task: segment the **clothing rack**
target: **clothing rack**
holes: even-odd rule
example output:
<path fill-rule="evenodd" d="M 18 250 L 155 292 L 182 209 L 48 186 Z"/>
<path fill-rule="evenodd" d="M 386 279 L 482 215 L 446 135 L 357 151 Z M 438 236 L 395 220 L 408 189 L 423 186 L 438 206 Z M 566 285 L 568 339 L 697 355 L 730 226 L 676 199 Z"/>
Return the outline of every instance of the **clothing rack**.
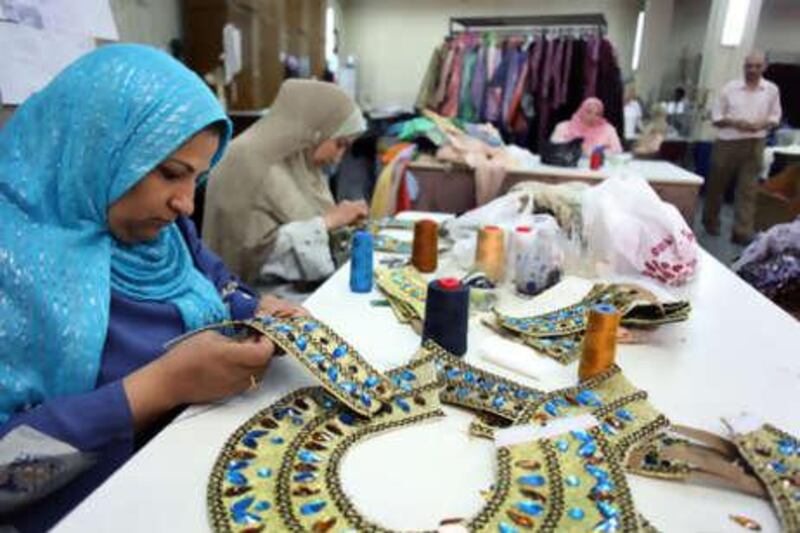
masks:
<path fill-rule="evenodd" d="M 450 17 L 449 22 L 449 36 L 465 32 L 523 32 L 530 33 L 541 32 L 546 33 L 552 31 L 558 32 L 583 31 L 593 31 L 604 36 L 607 30 L 607 23 L 604 14 L 583 14 L 581 15 L 513 16 L 507 17 Z"/>

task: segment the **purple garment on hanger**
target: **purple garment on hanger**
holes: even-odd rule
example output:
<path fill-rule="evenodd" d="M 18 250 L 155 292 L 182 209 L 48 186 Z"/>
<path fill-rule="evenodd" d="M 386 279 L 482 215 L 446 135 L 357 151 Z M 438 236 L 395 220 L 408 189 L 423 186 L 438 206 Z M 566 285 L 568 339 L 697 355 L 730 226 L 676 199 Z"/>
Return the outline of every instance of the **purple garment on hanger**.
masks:
<path fill-rule="evenodd" d="M 565 38 L 558 38 L 556 42 L 556 47 L 553 60 L 551 67 L 551 79 L 552 87 L 550 92 L 551 96 L 551 109 L 557 109 L 560 100 L 561 90 L 562 66 L 564 54 L 565 42 Z"/>
<path fill-rule="evenodd" d="M 604 113 L 605 119 L 614 126 L 619 136 L 623 139 L 624 131 L 623 125 L 624 119 L 624 104 L 623 100 L 624 92 L 622 80 L 622 75 L 613 46 L 608 39 L 602 38 L 599 42 L 599 54 L 596 95 L 603 103 L 605 108 Z"/>
<path fill-rule="evenodd" d="M 560 107 L 566 103 L 570 78 L 570 74 L 572 66 L 572 56 L 574 41 L 573 37 L 567 37 L 564 51 L 564 55 L 562 65 L 562 73 L 560 89 L 556 107 Z"/>
<path fill-rule="evenodd" d="M 543 57 L 543 51 L 546 46 L 546 40 L 542 37 L 538 37 L 531 45 L 529 52 L 529 90 L 532 94 L 536 94 L 540 77 L 541 62 Z"/>
<path fill-rule="evenodd" d="M 541 70 L 541 75 L 539 87 L 539 94 L 542 101 L 548 100 L 549 102 L 552 71 L 552 66 L 555 54 L 556 43 L 553 40 L 545 38 L 544 41 L 546 45 L 546 48 L 544 52 L 544 64 Z"/>
<path fill-rule="evenodd" d="M 508 72 L 510 69 L 513 49 L 512 51 L 509 46 L 505 48 L 501 60 L 488 86 L 485 97 L 486 101 L 485 120 L 496 125 L 500 123 L 502 117 L 503 93 Z"/>
<path fill-rule="evenodd" d="M 601 40 L 598 36 L 591 36 L 587 41 L 587 52 L 585 57 L 584 70 L 584 99 L 593 96 L 597 95 L 597 77 L 599 66 L 599 60 Z"/>
<path fill-rule="evenodd" d="M 552 67 L 555 54 L 556 42 L 545 38 L 546 50 L 544 53 L 544 64 L 541 71 L 542 74 L 539 85 L 539 97 L 538 101 L 539 117 L 539 140 L 543 139 L 547 137 L 548 133 L 547 129 L 550 115 L 550 100 L 552 96 L 550 90 L 551 83 Z"/>
<path fill-rule="evenodd" d="M 482 117 L 482 113 L 484 92 L 486 85 L 487 78 L 486 73 L 487 47 L 482 44 L 479 47 L 477 59 L 472 80 L 471 91 L 472 102 L 479 121 Z"/>

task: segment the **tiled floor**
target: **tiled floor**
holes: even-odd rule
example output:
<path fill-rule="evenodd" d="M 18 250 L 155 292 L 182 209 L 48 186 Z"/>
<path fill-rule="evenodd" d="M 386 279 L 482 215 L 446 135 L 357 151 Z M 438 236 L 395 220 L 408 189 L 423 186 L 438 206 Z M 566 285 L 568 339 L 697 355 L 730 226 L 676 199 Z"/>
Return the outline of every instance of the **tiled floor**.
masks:
<path fill-rule="evenodd" d="M 730 266 L 738 257 L 744 249 L 744 247 L 731 242 L 730 238 L 732 230 L 734 213 L 732 204 L 724 204 L 720 213 L 721 227 L 720 236 L 714 237 L 706 233 L 703 227 L 701 220 L 703 205 L 703 198 L 701 197 L 697 207 L 693 227 L 693 229 L 700 245 L 726 266 Z"/>

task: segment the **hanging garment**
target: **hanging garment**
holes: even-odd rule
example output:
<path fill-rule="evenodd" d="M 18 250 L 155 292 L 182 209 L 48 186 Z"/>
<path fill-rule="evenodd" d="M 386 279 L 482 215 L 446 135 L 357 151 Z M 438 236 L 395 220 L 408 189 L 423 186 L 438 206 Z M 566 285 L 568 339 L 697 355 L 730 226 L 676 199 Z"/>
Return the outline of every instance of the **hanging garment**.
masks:
<path fill-rule="evenodd" d="M 458 117 L 469 122 L 473 122 L 477 120 L 477 115 L 472 94 L 472 82 L 475 75 L 475 69 L 478 58 L 478 45 L 467 45 L 465 51 L 462 69 L 462 73 L 459 100 Z"/>
<path fill-rule="evenodd" d="M 544 51 L 546 47 L 546 42 L 544 38 L 540 37 L 534 41 L 529 49 L 529 83 L 528 90 L 532 93 L 537 93 L 539 83 L 540 79 L 541 63 L 544 56 Z"/>
<path fill-rule="evenodd" d="M 501 113 L 502 127 L 503 131 L 509 131 L 509 119 L 510 107 L 516 85 L 517 79 L 519 78 L 521 66 L 521 59 L 525 61 L 525 54 L 519 47 L 519 43 L 515 40 L 508 40 L 511 46 L 510 65 L 503 89 L 502 109 Z"/>
<path fill-rule="evenodd" d="M 622 75 L 613 46 L 607 38 L 600 41 L 600 46 L 596 92 L 597 96 L 604 104 L 604 115 L 606 119 L 617 131 L 617 136 L 621 138 L 624 134 L 624 89 L 622 81 Z"/>
<path fill-rule="evenodd" d="M 482 121 L 482 116 L 483 98 L 487 80 L 487 46 L 484 44 L 478 46 L 478 53 L 474 68 L 474 73 L 471 84 L 471 98 L 475 113 L 475 121 Z"/>
<path fill-rule="evenodd" d="M 434 49 L 423 79 L 415 104 L 415 107 L 419 109 L 426 109 L 436 106 L 435 99 L 436 91 L 438 87 L 439 78 L 442 73 L 443 64 L 447 49 L 444 43 Z"/>
<path fill-rule="evenodd" d="M 596 92 L 599 64 L 600 45 L 601 41 L 598 36 L 591 36 L 587 41 L 587 51 L 584 64 L 584 87 L 585 87 L 583 99 L 596 95 Z"/>
<path fill-rule="evenodd" d="M 444 101 L 440 110 L 441 114 L 448 117 L 454 117 L 458 114 L 459 93 L 461 85 L 462 69 L 464 57 L 465 49 L 463 41 L 459 38 L 455 43 L 454 48 L 454 55 L 451 67 L 451 72 L 447 84 Z"/>
<path fill-rule="evenodd" d="M 486 68 L 484 86 L 481 104 L 480 115 L 481 122 L 489 122 L 487 115 L 487 104 L 490 84 L 497 72 L 502 58 L 502 49 L 493 41 L 487 46 L 486 59 Z"/>
<path fill-rule="evenodd" d="M 551 84 L 550 93 L 551 109 L 555 110 L 559 107 L 560 103 L 562 72 L 562 64 L 564 56 L 565 40 L 564 38 L 559 38 L 555 43 L 555 49 L 551 69 L 550 80 Z"/>
<path fill-rule="evenodd" d="M 523 97 L 527 93 L 529 64 L 528 53 L 520 54 L 521 69 L 512 96 L 509 108 L 507 127 L 509 132 L 523 137 L 527 132 L 528 126 L 528 118 L 523 109 Z"/>
<path fill-rule="evenodd" d="M 442 62 L 441 69 L 437 82 L 437 86 L 432 99 L 433 108 L 438 110 L 443 105 L 445 98 L 448 81 L 452 70 L 452 65 L 455 54 L 455 48 L 454 44 L 452 41 L 445 43 L 444 57 Z"/>
<path fill-rule="evenodd" d="M 488 86 L 486 96 L 486 108 L 485 119 L 498 127 L 502 118 L 503 92 L 506 83 L 506 79 L 511 68 L 512 62 L 513 51 L 510 47 L 506 46 L 503 51 L 501 60 Z"/>
<path fill-rule="evenodd" d="M 539 86 L 538 100 L 539 120 L 539 140 L 546 138 L 548 133 L 549 120 L 551 108 L 550 101 L 551 96 L 550 91 L 552 70 L 552 66 L 555 54 L 556 43 L 550 39 L 544 39 L 545 47 L 543 63 L 541 67 L 541 76 Z"/>
<path fill-rule="evenodd" d="M 554 108 L 560 107 L 566 103 L 571 71 L 571 65 L 574 40 L 572 37 L 567 37 L 563 55 L 560 85 L 558 93 L 557 104 Z"/>

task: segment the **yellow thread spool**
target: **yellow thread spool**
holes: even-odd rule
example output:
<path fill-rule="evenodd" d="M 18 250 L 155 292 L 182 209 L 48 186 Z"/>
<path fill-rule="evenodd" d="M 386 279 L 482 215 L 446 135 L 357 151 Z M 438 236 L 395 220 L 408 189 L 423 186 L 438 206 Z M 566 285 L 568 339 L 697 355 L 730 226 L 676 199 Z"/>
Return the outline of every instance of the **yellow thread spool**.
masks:
<path fill-rule="evenodd" d="M 578 371 L 579 380 L 584 381 L 604 372 L 614 365 L 617 339 L 617 331 L 620 325 L 621 315 L 613 305 L 605 304 L 598 304 L 590 309 L 587 328 L 583 344 L 583 350 Z"/>
<path fill-rule="evenodd" d="M 491 280 L 496 283 L 502 280 L 505 266 L 505 238 L 503 230 L 496 226 L 487 226 L 479 230 L 476 253 L 476 267 L 485 274 Z"/>

